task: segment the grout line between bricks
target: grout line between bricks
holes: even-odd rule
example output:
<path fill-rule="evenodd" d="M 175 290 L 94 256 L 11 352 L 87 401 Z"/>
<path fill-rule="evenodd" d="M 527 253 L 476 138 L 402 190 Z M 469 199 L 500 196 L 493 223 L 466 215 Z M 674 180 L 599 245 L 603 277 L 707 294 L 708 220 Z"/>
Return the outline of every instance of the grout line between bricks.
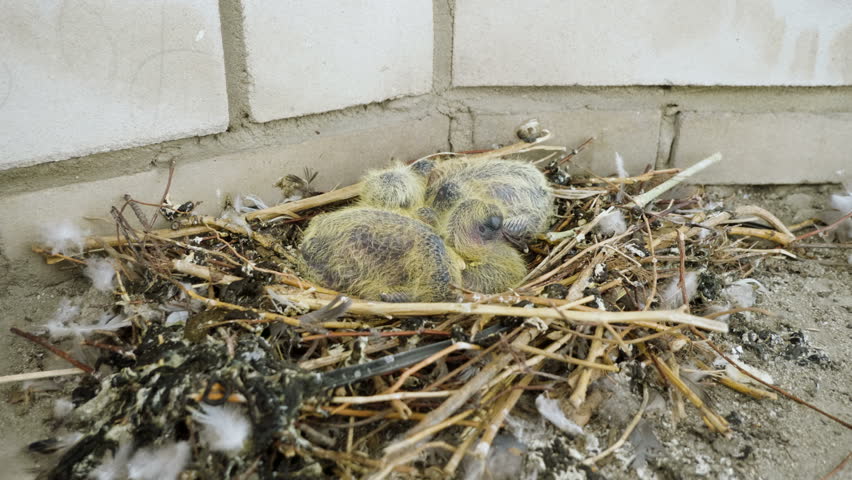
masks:
<path fill-rule="evenodd" d="M 681 110 L 679 106 L 675 104 L 670 104 L 663 107 L 660 122 L 657 156 L 655 164 L 655 169 L 664 169 L 671 168 L 674 163 L 680 131 L 681 119 Z"/>
<path fill-rule="evenodd" d="M 239 2 L 235 2 L 231 0 L 219 0 L 220 24 L 222 39 L 227 94 L 229 111 L 229 130 L 242 126 L 249 118 L 247 51 L 244 34 L 243 13 Z"/>

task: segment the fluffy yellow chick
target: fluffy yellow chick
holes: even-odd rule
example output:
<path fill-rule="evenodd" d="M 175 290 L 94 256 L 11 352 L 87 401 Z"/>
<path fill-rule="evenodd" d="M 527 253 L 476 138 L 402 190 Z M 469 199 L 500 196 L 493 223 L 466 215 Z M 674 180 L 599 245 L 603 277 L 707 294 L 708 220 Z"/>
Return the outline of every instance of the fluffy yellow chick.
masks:
<path fill-rule="evenodd" d="M 318 216 L 312 220 L 305 232 L 299 248 L 302 261 L 301 268 L 306 278 L 324 286 L 363 298 L 390 301 L 455 301 L 451 285 L 458 285 L 482 293 L 498 293 L 516 286 L 526 273 L 526 265 L 518 252 L 506 241 L 501 211 L 497 206 L 473 199 L 459 203 L 438 222 L 442 236 L 422 222 L 396 212 L 357 206 Z"/>
<path fill-rule="evenodd" d="M 501 208 L 474 198 L 460 202 L 445 216 L 439 220 L 439 228 L 449 248 L 461 257 L 465 263 L 465 267 L 461 274 L 463 287 L 481 293 L 499 293 L 517 286 L 527 273 L 526 265 L 522 257 L 507 240 Z"/>
<path fill-rule="evenodd" d="M 432 209 L 424 205 L 426 186 L 426 176 L 418 169 L 398 163 L 390 167 L 383 169 L 369 171 L 361 178 L 360 205 L 391 211 L 410 216 L 432 226 L 436 224 L 437 217 Z"/>
<path fill-rule="evenodd" d="M 440 237 L 424 223 L 394 212 L 366 207 L 352 207 L 319 216 L 313 219 L 306 230 L 299 248 L 301 254 L 303 272 L 307 279 L 333 289 L 367 299 L 391 301 L 447 301 L 456 299 L 449 284 L 461 284 L 461 266 Z"/>
<path fill-rule="evenodd" d="M 433 165 L 426 191 L 426 205 L 434 209 L 439 217 L 460 202 L 470 199 L 478 199 L 488 203 L 494 203 L 502 210 L 504 217 L 504 230 L 516 237 L 527 237 L 547 230 L 553 213 L 553 195 L 546 178 L 536 167 L 527 162 L 501 159 L 485 160 L 452 159 Z"/>

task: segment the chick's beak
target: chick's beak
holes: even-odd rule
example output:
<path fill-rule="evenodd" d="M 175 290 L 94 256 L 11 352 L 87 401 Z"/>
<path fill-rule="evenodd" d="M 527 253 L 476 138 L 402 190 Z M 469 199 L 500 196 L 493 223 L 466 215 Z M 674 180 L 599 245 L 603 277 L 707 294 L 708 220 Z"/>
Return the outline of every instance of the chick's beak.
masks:
<path fill-rule="evenodd" d="M 526 243 L 523 238 L 517 235 L 511 233 L 504 228 L 501 231 L 504 238 L 512 245 L 520 250 L 525 253 L 529 251 Z"/>

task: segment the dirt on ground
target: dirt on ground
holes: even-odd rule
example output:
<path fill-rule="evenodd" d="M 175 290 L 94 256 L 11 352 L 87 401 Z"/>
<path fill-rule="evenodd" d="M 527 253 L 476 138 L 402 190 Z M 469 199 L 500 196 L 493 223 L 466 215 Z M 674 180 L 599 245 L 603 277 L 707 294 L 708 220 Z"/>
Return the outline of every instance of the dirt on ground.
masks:
<path fill-rule="evenodd" d="M 707 478 L 736 479 L 823 478 L 852 452 L 852 430 L 803 405 L 783 397 L 776 400 L 755 400 L 713 383 L 699 383 L 705 402 L 729 421 L 734 433 L 728 439 L 710 432 L 687 402 L 685 418 L 673 422 L 670 398 L 661 391 L 650 390 L 647 411 L 625 445 L 594 468 L 582 465 L 580 460 L 618 440 L 640 406 L 641 394 L 631 390 L 625 372 L 602 379 L 595 384 L 604 398 L 582 435 L 567 435 L 541 419 L 532 401 L 522 402 L 510 418 L 507 430 L 514 435 L 498 437 L 495 450 L 522 452 L 513 465 L 492 465 L 492 478 L 517 478 L 519 470 L 527 472 L 526 478 L 551 479 L 616 479 L 639 478 L 678 479 Z M 810 237 L 808 248 L 796 250 L 796 259 L 779 256 L 763 259 L 749 276 L 765 287 L 754 306 L 771 311 L 773 316 L 748 311 L 730 316 L 730 333 L 712 335 L 713 342 L 738 355 L 742 361 L 769 374 L 777 386 L 849 423 L 852 419 L 852 275 L 849 257 L 852 249 L 826 246 L 825 238 Z M 32 479 L 50 458 L 27 453 L 26 445 L 55 434 L 54 400 L 68 396 L 76 385 L 75 377 L 61 377 L 48 381 L 0 385 L 0 420 L 5 438 L 0 444 L 0 479 Z M 726 207 L 749 204 L 765 207 L 790 225 L 814 215 L 826 206 L 829 194 L 840 192 L 837 186 L 795 187 L 716 187 L 709 189 L 710 197 L 724 202 Z M 63 275 L 58 283 L 13 285 L 0 293 L 0 304 L 7 325 L 33 331 L 52 317 L 62 299 L 79 296 L 88 289 L 88 281 Z M 61 359 L 15 335 L 6 333 L 0 337 L 0 375 L 69 367 Z M 832 478 L 852 478 L 852 461 Z"/>

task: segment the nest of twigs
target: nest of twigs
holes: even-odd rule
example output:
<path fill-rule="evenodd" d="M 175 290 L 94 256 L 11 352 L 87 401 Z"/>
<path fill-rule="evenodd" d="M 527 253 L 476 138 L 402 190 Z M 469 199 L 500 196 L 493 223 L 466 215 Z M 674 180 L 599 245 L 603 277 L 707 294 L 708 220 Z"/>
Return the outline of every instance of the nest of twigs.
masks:
<path fill-rule="evenodd" d="M 148 205 L 128 197 L 122 208 L 113 208 L 117 235 L 87 238 L 83 254 L 66 255 L 35 248 L 52 262 L 84 263 L 106 257 L 116 270 L 114 315 L 122 315 L 126 325 L 105 335 L 94 328 L 84 343 L 101 354 L 97 368 L 69 357 L 86 375 L 66 427 L 81 434 L 50 472 L 51 478 L 85 478 L 107 470 L 129 475 L 140 452 L 150 456 L 171 448 L 184 478 L 385 477 L 392 475 L 451 477 L 460 474 L 462 462 L 472 479 L 488 469 L 489 450 L 516 407 L 533 405 L 535 397 L 556 399 L 563 415 L 580 426 L 595 415 L 586 398 L 597 380 L 630 364 L 644 369 L 633 395 L 645 399 L 620 439 L 574 462 L 591 469 L 622 445 L 644 411 L 649 391 L 666 392 L 673 410 L 700 417 L 710 431 L 726 436 L 729 423 L 702 400 L 693 383 L 682 378 L 681 367 L 707 371 L 707 378 L 756 398 L 774 397 L 748 372 L 736 377 L 737 364 L 702 333 L 728 331 L 720 317 L 742 310 L 717 306 L 722 284 L 749 276 L 755 257 L 786 254 L 796 235 L 770 213 L 755 207 L 730 211 L 710 204 L 698 190 L 683 198 L 663 193 L 683 179 L 678 170 L 648 171 L 639 176 L 577 179 L 566 174 L 566 167 L 588 142 L 573 150 L 542 145 L 541 140 L 467 155 L 486 157 L 513 156 L 535 162 L 554 183 L 559 212 L 549 234 L 530 243 L 527 256 L 530 272 L 521 287 L 495 296 L 460 290 L 463 303 L 397 304 L 349 299 L 299 278 L 293 262 L 302 229 L 312 216 L 344 205 L 359 193 L 356 185 L 241 214 L 212 218 L 192 215 L 192 205 L 151 204 L 173 223 L 171 229 L 155 230 Z M 248 421 L 240 432 L 246 439 L 226 449 L 207 433 L 198 411 L 222 404 Z M 720 360 L 735 367 L 726 372 L 717 368 Z M 303 180 L 303 194 L 312 193 Z"/>

